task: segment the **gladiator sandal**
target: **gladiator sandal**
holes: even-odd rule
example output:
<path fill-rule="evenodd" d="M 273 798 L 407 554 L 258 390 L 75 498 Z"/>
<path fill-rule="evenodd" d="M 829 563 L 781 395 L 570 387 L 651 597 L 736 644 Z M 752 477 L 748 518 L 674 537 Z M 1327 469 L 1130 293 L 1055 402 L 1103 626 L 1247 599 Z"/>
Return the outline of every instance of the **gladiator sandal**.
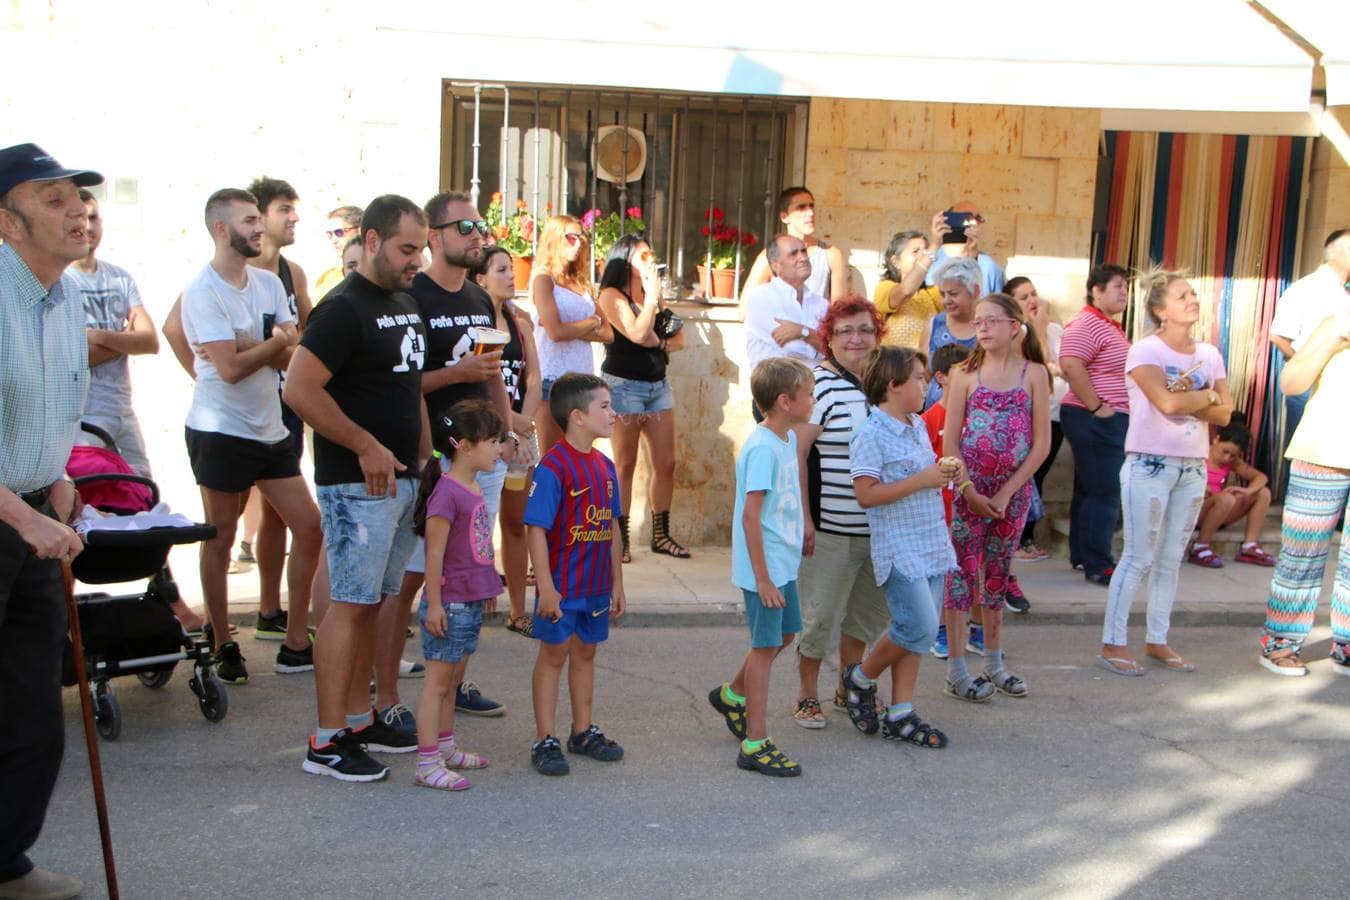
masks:
<path fill-rule="evenodd" d="M 689 558 L 690 552 L 671 538 L 669 532 L 669 524 L 670 510 L 652 513 L 653 530 L 650 548 L 655 553 L 669 555 L 676 558 Z"/>
<path fill-rule="evenodd" d="M 619 515 L 617 517 L 622 543 L 622 549 L 621 562 L 626 564 L 631 563 L 632 559 L 630 549 L 629 524 L 629 515 Z"/>

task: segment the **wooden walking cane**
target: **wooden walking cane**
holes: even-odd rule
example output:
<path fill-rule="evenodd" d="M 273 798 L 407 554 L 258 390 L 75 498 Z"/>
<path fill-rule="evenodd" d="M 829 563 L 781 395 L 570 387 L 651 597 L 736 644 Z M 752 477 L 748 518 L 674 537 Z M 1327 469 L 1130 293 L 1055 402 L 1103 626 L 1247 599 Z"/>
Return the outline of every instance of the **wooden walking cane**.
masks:
<path fill-rule="evenodd" d="M 82 708 L 84 729 L 100 834 L 108 895 L 111 900 L 118 900 L 119 896 L 110 830 L 94 720 L 93 705 L 85 663 L 78 613 L 74 596 L 74 578 L 69 559 L 63 559 L 61 564 L 66 597 L 73 661 Z"/>

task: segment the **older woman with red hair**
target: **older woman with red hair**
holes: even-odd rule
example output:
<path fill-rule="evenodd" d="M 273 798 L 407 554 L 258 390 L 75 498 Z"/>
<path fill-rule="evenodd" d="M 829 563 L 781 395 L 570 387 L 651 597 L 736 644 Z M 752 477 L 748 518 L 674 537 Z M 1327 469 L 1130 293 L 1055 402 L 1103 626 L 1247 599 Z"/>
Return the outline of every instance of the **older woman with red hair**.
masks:
<path fill-rule="evenodd" d="M 811 515 L 806 519 L 805 546 L 808 555 L 802 562 L 798 581 L 804 624 L 799 646 L 800 693 L 794 719 L 805 728 L 823 728 L 826 722 L 818 699 L 818 679 L 822 661 L 838 641 L 841 673 L 849 664 L 861 662 L 866 647 L 878 639 L 890 623 L 885 593 L 877 586 L 871 564 L 869 531 L 865 514 L 857 501 L 851 476 L 850 441 L 869 413 L 861 385 L 861 371 L 886 329 L 876 308 L 862 296 L 851 294 L 832 301 L 817 331 L 827 358 L 815 367 L 814 408 L 809 421 L 795 427 L 804 495 L 809 501 Z M 835 704 L 843 707 L 842 694 L 836 689 Z"/>

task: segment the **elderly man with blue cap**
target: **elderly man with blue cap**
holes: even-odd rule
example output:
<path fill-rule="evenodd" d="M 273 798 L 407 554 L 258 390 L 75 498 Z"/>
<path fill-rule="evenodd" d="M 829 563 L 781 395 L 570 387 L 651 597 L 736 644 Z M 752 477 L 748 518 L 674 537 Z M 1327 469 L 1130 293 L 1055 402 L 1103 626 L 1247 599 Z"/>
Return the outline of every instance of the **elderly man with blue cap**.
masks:
<path fill-rule="evenodd" d="M 34 143 L 0 148 L 0 331 L 4 336 L 4 352 L 0 356 L 0 718 L 8 732 L 0 747 L 0 898 L 66 898 L 80 893 L 80 880 L 36 868 L 27 855 L 39 834 L 59 769 L 65 739 L 61 698 L 61 666 L 67 623 L 61 564 L 81 552 L 81 540 L 68 524 L 76 504 L 74 486 L 64 478 L 65 465 L 76 437 L 89 377 L 82 297 L 65 269 L 88 254 L 87 213 L 76 190 L 103 182 L 96 171 L 66 169 Z"/>

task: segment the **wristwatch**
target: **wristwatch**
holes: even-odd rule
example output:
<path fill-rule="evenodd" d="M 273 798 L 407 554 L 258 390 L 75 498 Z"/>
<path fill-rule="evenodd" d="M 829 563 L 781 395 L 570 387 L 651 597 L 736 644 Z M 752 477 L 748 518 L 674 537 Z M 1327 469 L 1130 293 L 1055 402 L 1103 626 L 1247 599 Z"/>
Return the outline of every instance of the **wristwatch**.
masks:
<path fill-rule="evenodd" d="M 801 336 L 803 340 L 808 340 L 811 335 L 811 330 L 807 326 L 803 325 L 801 331 Z"/>

